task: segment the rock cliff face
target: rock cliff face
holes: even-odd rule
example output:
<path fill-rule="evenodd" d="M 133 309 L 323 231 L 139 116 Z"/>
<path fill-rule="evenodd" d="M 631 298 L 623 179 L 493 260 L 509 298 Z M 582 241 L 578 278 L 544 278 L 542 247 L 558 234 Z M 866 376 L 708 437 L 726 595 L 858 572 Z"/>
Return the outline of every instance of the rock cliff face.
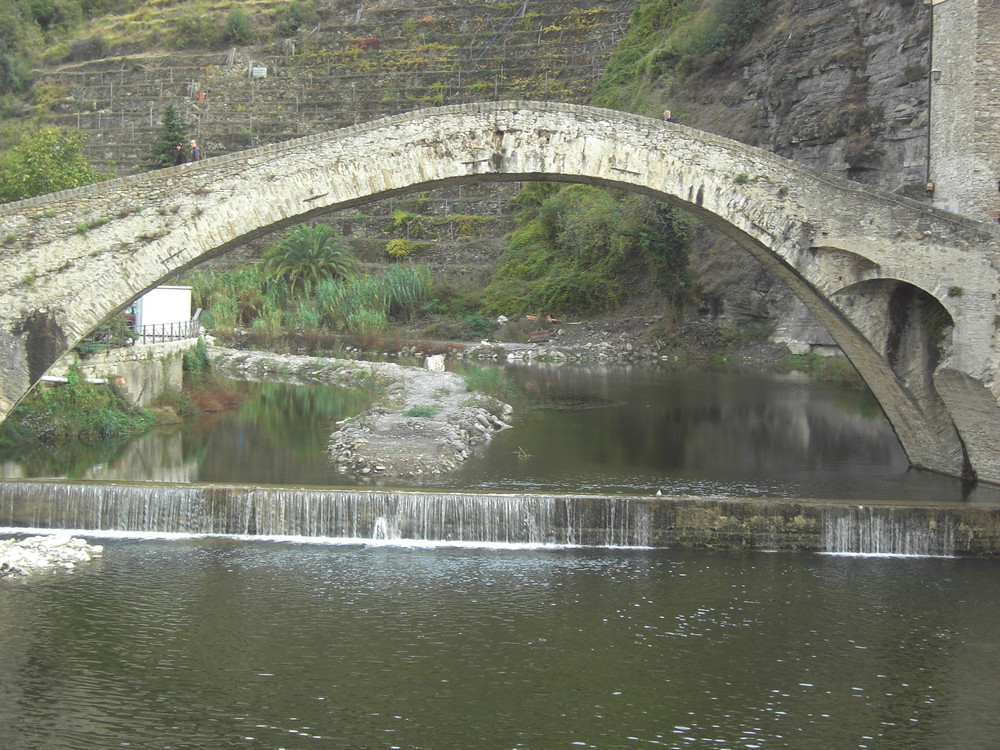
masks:
<path fill-rule="evenodd" d="M 762 25 L 762 30 L 741 56 L 736 78 L 725 86 L 721 103 L 731 110 L 732 136 L 817 168 L 890 191 L 906 190 L 916 197 L 926 178 L 930 14 L 912 0 L 851 1 L 832 4 L 818 0 L 788 0 L 769 4 L 771 15 Z"/>
<path fill-rule="evenodd" d="M 767 149 L 804 164 L 885 190 L 921 199 L 927 174 L 930 10 L 914 0 L 847 0 L 833 4 L 820 0 L 772 0 L 752 40 L 721 66 L 693 74 L 670 90 L 670 106 L 688 124 Z M 694 259 L 703 290 L 701 313 L 707 317 L 735 320 L 771 320 L 777 323 L 776 336 L 797 351 L 826 350 L 833 342 L 795 299 L 754 261 L 722 237 L 707 237 Z"/>

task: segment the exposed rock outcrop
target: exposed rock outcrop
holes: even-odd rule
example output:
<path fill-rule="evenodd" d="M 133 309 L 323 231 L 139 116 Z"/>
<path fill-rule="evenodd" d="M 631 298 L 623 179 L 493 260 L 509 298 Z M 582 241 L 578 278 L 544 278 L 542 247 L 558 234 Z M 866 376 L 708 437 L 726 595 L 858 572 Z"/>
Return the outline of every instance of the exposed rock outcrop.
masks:
<path fill-rule="evenodd" d="M 34 536 L 21 540 L 12 539 L 0 540 L 0 578 L 8 576 L 25 576 L 47 570 L 59 568 L 69 570 L 73 569 L 79 564 L 88 562 L 103 555 L 103 547 L 99 545 L 90 545 L 85 540 L 65 534 L 58 534 L 49 536 Z"/>
<path fill-rule="evenodd" d="M 777 0 L 765 4 L 765 15 L 748 43 L 725 60 L 673 83 L 670 89 L 670 104 L 683 123 L 760 147 L 815 168 L 882 189 L 924 200 L 923 186 L 927 176 L 931 9 L 913 0 L 847 0 L 834 6 L 823 0 Z M 775 338 L 797 352 L 836 352 L 831 337 L 802 304 L 754 259 L 722 236 L 708 232 L 696 249 L 693 261 L 701 294 L 701 315 L 708 320 L 775 322 Z"/>

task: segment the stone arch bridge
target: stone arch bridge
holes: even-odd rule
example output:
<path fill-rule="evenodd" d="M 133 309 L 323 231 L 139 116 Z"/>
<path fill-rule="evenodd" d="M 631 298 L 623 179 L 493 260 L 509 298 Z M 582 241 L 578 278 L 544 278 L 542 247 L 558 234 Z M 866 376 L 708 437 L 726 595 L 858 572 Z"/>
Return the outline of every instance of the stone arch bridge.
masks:
<path fill-rule="evenodd" d="M 111 314 L 148 289 L 255 236 L 335 210 L 399 194 L 448 185 L 503 181 L 549 180 L 627 188 L 682 207 L 735 240 L 787 284 L 825 326 L 871 387 L 914 466 L 1000 484 L 1000 278 L 996 228 L 816 171 L 752 147 L 675 124 L 591 107 L 535 102 L 495 102 L 425 109 L 305 138 L 0 206 L 0 419 L 6 415 L 54 361 Z"/>

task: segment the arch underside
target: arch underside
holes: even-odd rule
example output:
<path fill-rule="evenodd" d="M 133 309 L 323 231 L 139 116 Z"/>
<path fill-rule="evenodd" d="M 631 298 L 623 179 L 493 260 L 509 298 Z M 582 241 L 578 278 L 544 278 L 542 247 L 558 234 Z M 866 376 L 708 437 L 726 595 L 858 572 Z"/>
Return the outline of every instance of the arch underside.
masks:
<path fill-rule="evenodd" d="M 887 360 L 884 342 L 860 325 L 850 303 L 865 295 L 837 293 L 859 282 L 877 280 L 886 270 L 858 247 L 838 249 L 811 218 L 798 216 L 777 186 L 790 182 L 801 168 L 714 136 L 703 144 L 691 130 L 662 131 L 662 123 L 599 110 L 599 119 L 581 123 L 581 112 L 590 116 L 590 108 L 540 105 L 537 114 L 523 103 L 514 111 L 485 107 L 441 108 L 466 115 L 431 135 L 399 116 L 362 128 L 347 128 L 341 142 L 334 134 L 252 154 L 232 155 L 134 178 L 129 186 L 93 187 L 96 215 L 122 204 L 157 206 L 157 214 L 122 218 L 116 235 L 101 225 L 87 237 L 63 236 L 61 244 L 71 256 L 27 289 L 8 266 L 4 296 L 12 300 L 13 315 L 5 319 L 0 344 L 0 417 L 4 416 L 55 360 L 110 315 L 147 290 L 257 236 L 328 213 L 402 194 L 453 185 L 537 180 L 585 183 L 637 192 L 684 208 L 736 241 L 788 286 L 826 328 L 872 389 L 913 465 L 957 476 L 968 469 L 962 439 L 944 399 L 915 391 L 914 382 Z M 981 381 L 952 368 L 945 380 L 956 394 Z M 757 168 L 752 186 L 736 191 L 731 175 Z M 933 371 L 920 375 L 920 388 L 935 391 Z M 90 259 L 105 234 L 110 249 Z M 716 163 L 731 153 L 748 162 Z M 979 478 L 1000 482 L 998 468 Z M 119 242 L 131 232 L 149 240 Z M 882 306 L 884 299 L 877 295 L 862 304 Z M 704 155 L 718 144 L 723 157 Z M 0 255 L 0 269 L 11 261 Z"/>

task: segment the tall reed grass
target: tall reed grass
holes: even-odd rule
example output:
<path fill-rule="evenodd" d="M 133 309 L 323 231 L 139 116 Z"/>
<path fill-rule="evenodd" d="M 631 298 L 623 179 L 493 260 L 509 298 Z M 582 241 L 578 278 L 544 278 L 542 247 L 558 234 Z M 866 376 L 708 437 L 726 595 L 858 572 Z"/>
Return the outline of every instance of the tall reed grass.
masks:
<path fill-rule="evenodd" d="M 243 266 L 228 272 L 196 271 L 190 277 L 195 305 L 203 309 L 203 321 L 207 327 L 222 333 L 238 328 L 249 329 L 263 339 L 271 339 L 283 332 L 316 333 L 325 330 L 366 335 L 390 329 L 393 321 L 407 322 L 431 294 L 431 274 L 424 266 L 397 265 L 389 267 L 377 274 L 361 275 L 346 279 L 328 278 L 310 287 L 293 288 L 287 281 L 274 277 L 258 266 Z"/>

